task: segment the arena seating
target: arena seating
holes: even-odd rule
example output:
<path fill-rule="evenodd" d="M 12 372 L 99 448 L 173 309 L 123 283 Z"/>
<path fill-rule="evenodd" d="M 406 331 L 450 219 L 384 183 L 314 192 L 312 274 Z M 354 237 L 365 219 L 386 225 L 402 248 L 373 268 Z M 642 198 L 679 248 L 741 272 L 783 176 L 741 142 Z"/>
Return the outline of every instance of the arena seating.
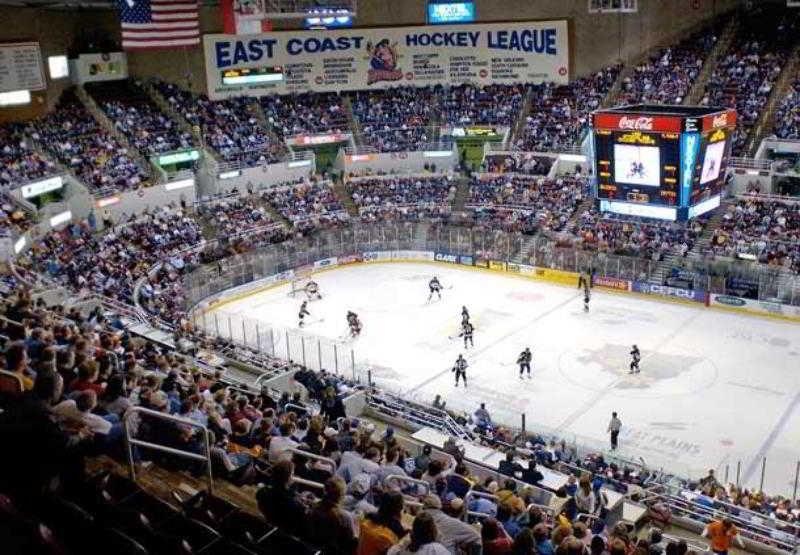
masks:
<path fill-rule="evenodd" d="M 200 127 L 206 141 L 219 155 L 225 162 L 239 162 L 247 166 L 275 162 L 281 159 L 285 150 L 285 146 L 274 141 L 269 135 L 267 130 L 262 128 L 256 117 L 248 108 L 250 100 L 245 97 L 212 102 L 204 95 L 196 96 L 172 84 L 156 81 L 156 87 L 178 113 L 192 125 L 196 125 Z"/>
<path fill-rule="evenodd" d="M 635 67 L 633 74 L 625 79 L 617 103 L 621 105 L 645 103 L 652 104 L 681 104 L 697 78 L 708 55 L 718 40 L 721 25 L 718 24 L 685 39 L 676 45 L 661 49 L 651 55 L 647 60 Z"/>
<path fill-rule="evenodd" d="M 686 224 L 670 222 L 662 222 L 631 217 L 614 217 L 600 214 L 593 208 L 581 214 L 570 231 L 575 245 L 584 249 L 645 258 L 660 262 L 668 253 L 684 256 L 689 253 L 703 229 L 703 222 L 698 219 Z"/>
<path fill-rule="evenodd" d="M 139 84 L 129 80 L 87 84 L 86 89 L 114 123 L 115 127 L 125 135 L 132 147 L 149 156 L 192 147 L 192 138 L 190 133 L 182 131 L 177 124 L 159 110 Z"/>
<path fill-rule="evenodd" d="M 561 231 L 567 224 L 587 192 L 586 181 L 567 178 L 560 178 L 553 180 L 541 177 L 524 177 L 516 176 L 475 179 L 470 186 L 467 208 L 471 210 L 475 221 L 485 227 L 501 229 L 505 231 L 520 231 L 525 233 Z"/>
<path fill-rule="evenodd" d="M 589 114 L 600 106 L 619 74 L 621 66 L 616 65 L 607 67 L 592 76 L 578 79 L 568 85 L 558 86 L 550 84 L 532 86 L 532 102 L 530 112 L 526 117 L 526 124 L 514 144 L 516 148 L 526 151 L 557 151 L 564 148 L 571 148 L 578 144 L 589 125 Z"/>
<path fill-rule="evenodd" d="M 774 122 L 775 120 L 774 129 L 775 134 L 778 138 L 789 139 L 800 139 L 800 79 L 796 79 L 792 83 L 786 96 L 780 103 L 775 112 Z"/>
<path fill-rule="evenodd" d="M 791 42 L 788 38 L 797 34 L 797 19 L 784 15 L 779 16 L 766 8 L 761 14 L 749 17 L 747 25 L 742 25 L 732 45 L 715 67 L 709 79 L 701 103 L 705 105 L 733 107 L 737 110 L 737 128 L 733 148 L 733 156 L 743 156 L 753 127 L 758 120 L 772 90 L 773 85 L 787 59 Z"/>
<path fill-rule="evenodd" d="M 450 201 L 453 185 L 449 176 L 415 176 L 411 177 L 401 176 L 396 177 L 388 176 L 369 179 L 355 179 L 348 182 L 348 189 L 358 210 L 362 221 L 367 222 L 393 220 L 414 221 L 423 218 L 446 218 L 450 213 Z"/>
<path fill-rule="evenodd" d="M 360 130 L 365 144 L 383 152 L 398 152 L 418 149 L 418 145 L 434 141 L 433 121 L 438 116 L 441 90 L 439 87 L 399 87 L 380 91 L 358 91 L 352 95 L 352 107 L 354 116 L 360 125 Z"/>
<path fill-rule="evenodd" d="M 494 125 L 511 126 L 519 115 L 526 92 L 526 87 L 519 85 L 486 85 L 482 86 L 462 85 L 444 89 L 441 96 L 442 121 L 457 126 L 482 125 Z"/>
<path fill-rule="evenodd" d="M 15 188 L 27 182 L 42 178 L 57 172 L 57 168 L 53 162 L 44 158 L 32 148 L 24 136 L 24 129 L 19 125 L 10 124 L 0 127 L 0 190 L 5 191 Z"/>
<path fill-rule="evenodd" d="M 342 98 L 336 93 L 304 93 L 285 96 L 264 96 L 260 98 L 261 105 L 271 125 L 276 128 L 280 136 L 287 138 L 300 135 L 349 132 L 348 118 L 342 102 Z"/>
<path fill-rule="evenodd" d="M 711 253 L 724 256 L 753 255 L 760 263 L 782 267 L 800 273 L 800 204 L 782 199 L 765 197 L 758 195 L 745 195 L 728 207 L 718 228 L 714 230 L 710 245 Z"/>
<path fill-rule="evenodd" d="M 334 227 L 349 219 L 345 210 L 329 182 L 300 180 L 299 182 L 280 187 L 271 188 L 262 193 L 262 198 L 277 210 L 301 232 L 309 232 L 317 228 Z"/>
<path fill-rule="evenodd" d="M 109 133 L 105 131 L 78 99 L 74 90 L 68 90 L 62 96 L 56 108 L 45 117 L 31 122 L 26 130 L 33 139 L 43 144 L 45 148 L 65 166 L 73 171 L 92 191 L 109 190 L 116 191 L 134 189 L 146 183 L 150 176 L 148 168 L 141 167 L 132 155 Z"/>

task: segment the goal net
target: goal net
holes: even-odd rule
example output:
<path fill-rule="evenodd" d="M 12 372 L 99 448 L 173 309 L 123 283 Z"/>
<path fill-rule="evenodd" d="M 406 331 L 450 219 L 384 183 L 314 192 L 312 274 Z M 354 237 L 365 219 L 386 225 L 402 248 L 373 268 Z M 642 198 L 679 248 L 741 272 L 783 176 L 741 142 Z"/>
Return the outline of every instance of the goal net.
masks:
<path fill-rule="evenodd" d="M 291 286 L 289 295 L 293 297 L 300 295 L 305 296 L 307 287 L 310 281 L 312 281 L 310 273 L 304 273 L 304 274 L 295 276 L 290 282 Z"/>

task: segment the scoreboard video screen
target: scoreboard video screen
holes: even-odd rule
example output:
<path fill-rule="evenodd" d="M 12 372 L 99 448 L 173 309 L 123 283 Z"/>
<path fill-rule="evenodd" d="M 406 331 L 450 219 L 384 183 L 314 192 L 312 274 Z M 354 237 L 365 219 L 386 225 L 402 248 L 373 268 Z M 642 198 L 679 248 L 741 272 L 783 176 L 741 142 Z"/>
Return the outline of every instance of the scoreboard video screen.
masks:
<path fill-rule="evenodd" d="M 593 121 L 596 194 L 601 210 L 631 215 L 670 220 L 684 220 L 701 214 L 718 206 L 724 185 L 726 164 L 730 149 L 732 132 L 735 127 L 735 112 L 727 109 L 697 108 L 678 106 L 628 106 L 594 113 Z"/>

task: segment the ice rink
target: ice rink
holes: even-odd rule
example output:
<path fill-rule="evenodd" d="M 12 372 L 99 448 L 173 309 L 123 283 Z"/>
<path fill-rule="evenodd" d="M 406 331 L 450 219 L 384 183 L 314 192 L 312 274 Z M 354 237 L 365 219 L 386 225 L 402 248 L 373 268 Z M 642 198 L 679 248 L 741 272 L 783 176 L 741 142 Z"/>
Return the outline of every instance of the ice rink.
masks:
<path fill-rule="evenodd" d="M 430 401 L 440 393 L 450 408 L 472 412 L 484 401 L 496 422 L 519 426 L 522 412 L 526 414 L 528 429 L 556 433 L 567 440 L 605 448 L 608 442 L 606 428 L 611 412 L 618 411 L 624 427 L 620 437 L 621 453 L 696 479 L 714 467 L 722 480 L 727 464 L 733 481 L 740 461 L 742 482 L 754 487 L 760 482 L 762 458 L 766 457 L 766 491 L 791 494 L 800 445 L 800 325 L 594 289 L 590 313 L 584 313 L 578 290 L 510 275 L 433 263 L 389 263 L 342 267 L 316 275 L 324 299 L 309 303 L 310 315 L 306 333 L 338 339 L 346 334 L 346 310 L 358 312 L 364 326 L 362 336 L 352 342 L 357 364 L 370 366 L 375 383 L 412 399 Z M 277 327 L 296 327 L 300 297 L 291 298 L 286 284 L 225 305 L 224 312 L 240 314 Z M 467 306 L 475 326 L 475 347 L 465 350 L 458 334 L 462 304 Z M 533 379 L 519 379 L 515 359 L 526 345 L 533 351 Z M 453 361 L 464 352 L 469 364 L 467 388 L 454 388 Z M 427 303 L 428 280 L 436 274 L 445 287 L 442 300 Z M 628 375 L 629 351 L 634 342 L 642 351 L 641 374 Z"/>

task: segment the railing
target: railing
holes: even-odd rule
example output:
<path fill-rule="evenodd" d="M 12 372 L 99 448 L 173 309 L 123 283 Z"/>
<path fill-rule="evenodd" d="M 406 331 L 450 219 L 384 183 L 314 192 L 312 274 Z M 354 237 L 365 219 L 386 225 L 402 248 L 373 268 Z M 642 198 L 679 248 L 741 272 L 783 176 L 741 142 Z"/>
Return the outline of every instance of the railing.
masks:
<path fill-rule="evenodd" d="M 330 471 L 332 475 L 336 473 L 337 468 L 336 463 L 333 459 L 325 457 L 309 452 L 298 449 L 292 448 L 287 451 L 291 453 L 308 459 L 314 460 L 324 465 L 328 466 Z"/>
<path fill-rule="evenodd" d="M 738 157 L 731 157 L 728 161 L 728 167 L 734 169 L 744 169 L 764 171 L 770 171 L 772 167 L 772 160 Z"/>
<path fill-rule="evenodd" d="M 216 174 L 232 171 L 236 171 L 266 165 L 304 161 L 311 161 L 312 167 L 315 159 L 315 155 L 311 150 L 295 151 L 289 151 L 289 152 L 277 157 L 268 149 L 263 149 L 263 151 L 266 161 L 251 160 L 243 161 L 239 160 L 223 161 L 219 161 L 211 160 L 209 166 Z M 253 154 L 258 151 L 248 151 L 248 154 Z"/>
<path fill-rule="evenodd" d="M 390 475 L 385 478 L 384 483 L 391 486 L 392 483 L 406 484 L 411 487 L 419 489 L 421 488 L 422 493 L 415 494 L 415 496 L 423 495 L 422 496 L 428 495 L 431 491 L 430 486 L 427 482 L 402 475 Z"/>
<path fill-rule="evenodd" d="M 464 513 L 463 520 L 468 521 L 470 517 L 479 519 L 492 517 L 493 515 L 476 511 L 469 510 L 470 503 L 473 498 L 479 498 L 488 499 L 496 505 L 500 504 L 499 499 L 497 496 L 490 494 L 473 490 L 471 490 L 464 496 L 464 505 L 466 509 Z"/>
<path fill-rule="evenodd" d="M 214 488 L 209 432 L 206 427 L 191 420 L 141 407 L 132 407 L 126 413 L 123 420 L 129 469 L 131 479 L 135 481 L 136 477 L 134 446 L 141 447 L 158 451 L 194 461 L 203 462 L 206 466 L 206 475 L 208 491 L 212 493 Z M 134 438 L 131 433 L 131 420 L 137 413 L 147 417 L 169 421 L 177 425 L 193 428 L 201 431 L 206 455 L 199 454 L 141 440 Z"/>

